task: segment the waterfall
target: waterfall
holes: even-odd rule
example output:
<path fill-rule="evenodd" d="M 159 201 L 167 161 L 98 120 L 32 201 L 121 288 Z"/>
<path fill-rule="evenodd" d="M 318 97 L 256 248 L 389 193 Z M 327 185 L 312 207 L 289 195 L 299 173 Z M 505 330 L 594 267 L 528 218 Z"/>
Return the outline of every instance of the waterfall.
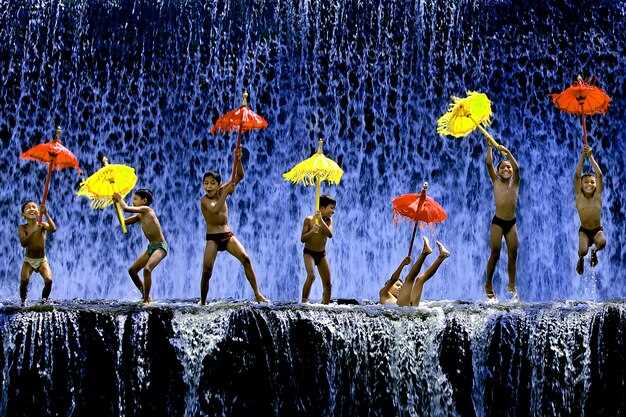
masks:
<path fill-rule="evenodd" d="M 488 227 L 494 211 L 490 186 L 484 163 L 484 140 L 478 133 L 464 139 L 440 138 L 435 131 L 436 120 L 446 109 L 451 97 L 473 89 L 484 92 L 493 100 L 494 120 L 489 130 L 514 153 L 520 164 L 522 180 L 517 214 L 520 242 L 518 261 L 519 292 L 524 300 L 582 299 L 607 300 L 625 296 L 626 246 L 622 245 L 626 210 L 622 198 L 626 183 L 624 125 L 626 73 L 622 34 L 626 31 L 626 3 L 585 1 L 431 0 L 250 1 L 232 0 L 1 0 L 0 5 L 0 127 L 2 179 L 0 190 L 0 296 L 15 298 L 22 253 L 16 233 L 21 203 L 41 196 L 45 167 L 17 159 L 22 150 L 50 138 L 57 123 L 64 129 L 63 143 L 78 156 L 85 176 L 98 169 L 97 153 L 104 152 L 112 162 L 134 166 L 141 187 L 149 187 L 172 252 L 154 272 L 153 294 L 157 299 L 198 297 L 205 229 L 199 208 L 203 172 L 212 168 L 228 176 L 234 137 L 208 133 L 217 115 L 240 104 L 242 89 L 249 89 L 252 108 L 269 121 L 268 129 L 244 135 L 245 178 L 229 201 L 230 223 L 251 256 L 262 291 L 274 300 L 296 300 L 305 277 L 299 237 L 303 217 L 312 213 L 314 190 L 285 183 L 280 174 L 309 155 L 319 137 L 326 138 L 326 152 L 346 170 L 340 186 L 323 189 L 338 198 L 334 237 L 327 246 L 335 296 L 371 299 L 405 255 L 411 227 L 391 224 L 391 197 L 417 190 L 424 179 L 431 183 L 430 193 L 450 214 L 446 223 L 423 232 L 446 243 L 453 253 L 424 291 L 427 299 L 478 299 L 483 297 L 484 272 L 488 254 Z M 112 209 L 97 213 L 74 194 L 79 177 L 72 171 L 54 173 L 48 206 L 60 229 L 48 239 L 47 252 L 55 278 L 53 298 L 128 299 L 137 295 L 125 271 L 147 244 L 137 225 L 125 236 L 121 234 Z M 590 117 L 590 143 L 604 173 L 603 224 L 609 245 L 600 254 L 600 267 L 578 278 L 574 271 L 579 233 L 571 182 L 581 143 L 580 120 L 554 109 L 547 95 L 564 89 L 578 74 L 595 76 L 613 99 L 608 115 Z M 220 253 L 211 283 L 209 298 L 252 297 L 239 263 Z M 496 289 L 502 291 L 506 278 L 506 257 L 504 253 L 496 272 Z M 37 294 L 42 284 L 35 275 L 30 294 Z M 312 298 L 321 296 L 320 285 L 315 283 Z M 184 384 L 196 383 L 197 376 L 187 375 Z M 69 317 L 50 318 L 55 325 Z"/>
<path fill-rule="evenodd" d="M 258 415 L 263 416 L 454 416 L 471 417 L 508 416 L 624 416 L 626 308 L 623 303 L 572 302 L 490 307 L 460 302 L 430 302 L 418 309 L 374 306 L 296 306 L 292 304 L 261 306 L 238 302 L 220 302 L 204 308 L 185 302 L 158 305 L 145 309 L 132 304 L 92 302 L 17 310 L 9 305 L 0 308 L 1 415 L 222 416 Z"/>

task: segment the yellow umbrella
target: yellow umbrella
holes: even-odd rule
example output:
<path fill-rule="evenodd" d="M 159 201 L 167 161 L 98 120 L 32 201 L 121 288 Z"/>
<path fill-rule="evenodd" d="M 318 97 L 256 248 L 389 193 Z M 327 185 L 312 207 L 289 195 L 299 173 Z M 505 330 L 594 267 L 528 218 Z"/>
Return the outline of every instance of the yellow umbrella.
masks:
<path fill-rule="evenodd" d="M 492 113 L 491 103 L 486 94 L 472 91 L 471 90 L 465 98 L 452 97 L 453 101 L 448 111 L 437 120 L 437 132 L 441 135 L 447 135 L 455 137 L 464 137 L 478 128 L 496 149 L 500 149 L 500 145 L 495 140 L 487 131 L 483 125 L 490 125 Z"/>
<path fill-rule="evenodd" d="M 109 164 L 107 158 L 103 156 L 103 167 L 81 183 L 77 196 L 85 196 L 91 200 L 91 207 L 95 209 L 103 209 L 114 203 L 116 211 L 123 233 L 127 233 L 126 227 L 119 203 L 115 203 L 112 198 L 114 193 L 119 193 L 123 198 L 133 189 L 137 182 L 137 177 L 133 168 L 125 165 L 113 164 Z"/>
<path fill-rule="evenodd" d="M 324 181 L 335 184 L 339 184 L 341 178 L 344 172 L 334 161 L 326 157 L 323 153 L 323 139 L 320 138 L 317 151 L 313 156 L 299 163 L 287 172 L 282 175 L 284 179 L 295 184 L 302 184 L 306 186 L 316 184 L 316 211 L 319 210 L 319 203 L 321 187 L 321 182 Z"/>

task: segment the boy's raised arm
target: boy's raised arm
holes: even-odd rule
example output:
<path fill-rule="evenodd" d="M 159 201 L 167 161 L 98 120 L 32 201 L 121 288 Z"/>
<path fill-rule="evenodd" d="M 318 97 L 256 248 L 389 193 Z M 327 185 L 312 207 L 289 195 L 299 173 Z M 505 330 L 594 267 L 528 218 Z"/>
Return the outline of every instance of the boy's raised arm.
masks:
<path fill-rule="evenodd" d="M 585 157 L 586 155 L 584 147 L 579 157 L 579 160 L 576 166 L 574 177 L 574 192 L 575 196 L 579 192 L 581 188 L 581 184 L 580 184 L 582 172 Z"/>
<path fill-rule="evenodd" d="M 319 225 L 320 229 L 328 238 L 332 238 L 333 234 L 333 230 L 332 223 L 330 225 L 326 224 L 322 217 L 320 212 L 316 213 L 317 220 L 318 218 L 319 220 Z"/>
<path fill-rule="evenodd" d="M 306 217 L 303 223 L 301 235 L 301 242 L 304 243 L 315 233 L 317 229 L 313 226 L 312 226 L 310 221 L 308 217 Z"/>
<path fill-rule="evenodd" d="M 32 232 L 31 234 L 27 234 L 27 232 L 26 228 L 21 225 L 18 228 L 18 234 L 20 241 L 20 243 L 22 247 L 26 247 L 28 244 L 29 240 L 32 235 Z"/>
<path fill-rule="evenodd" d="M 386 293 L 392 288 L 396 281 L 398 281 L 402 272 L 403 268 L 411 262 L 411 258 L 407 256 L 401 262 L 393 273 L 388 281 L 386 281 L 385 286 L 381 290 L 382 293 Z"/>
<path fill-rule="evenodd" d="M 137 213 L 137 214 L 149 212 L 150 208 L 151 207 L 145 206 L 128 206 L 124 200 L 122 199 L 120 194 L 116 193 L 113 196 L 113 200 L 119 203 L 123 211 L 131 213 Z"/>
<path fill-rule="evenodd" d="M 47 221 L 47 222 L 42 224 L 45 229 L 46 230 L 50 233 L 54 233 L 57 229 L 57 227 L 55 223 L 48 212 L 46 207 L 45 206 L 40 208 L 41 215 L 46 217 Z"/>
<path fill-rule="evenodd" d="M 486 164 L 488 172 L 489 175 L 492 181 L 495 181 L 496 177 L 496 173 L 493 164 L 493 148 L 489 141 L 488 143 L 488 147 L 486 153 Z"/>

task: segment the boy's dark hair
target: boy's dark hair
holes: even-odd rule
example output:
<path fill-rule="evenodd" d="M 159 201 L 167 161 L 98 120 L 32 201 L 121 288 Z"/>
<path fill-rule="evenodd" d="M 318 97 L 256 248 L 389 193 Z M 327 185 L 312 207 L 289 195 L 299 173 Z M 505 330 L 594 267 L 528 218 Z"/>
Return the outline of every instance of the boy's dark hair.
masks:
<path fill-rule="evenodd" d="M 214 171 L 210 171 L 209 169 L 203 176 L 203 181 L 207 178 L 209 178 L 210 177 L 215 179 L 218 183 L 219 184 L 221 184 L 221 178 L 220 174 Z"/>
<path fill-rule="evenodd" d="M 510 164 L 510 161 L 507 159 L 504 159 L 500 160 L 496 166 L 496 170 L 499 170 L 502 163 L 507 162 Z"/>
<path fill-rule="evenodd" d="M 329 196 L 329 195 L 324 194 L 320 196 L 320 208 L 329 206 L 330 205 L 335 205 L 336 207 L 336 200 Z"/>
<path fill-rule="evenodd" d="M 581 181 L 586 177 L 591 177 L 596 178 L 595 174 L 590 172 L 586 172 L 581 175 Z"/>
<path fill-rule="evenodd" d="M 33 201 L 28 201 L 24 203 L 23 203 L 21 207 L 21 212 L 23 215 L 26 206 L 29 204 L 33 203 L 37 205 L 37 203 Z"/>
<path fill-rule="evenodd" d="M 147 203 L 147 205 L 150 205 L 153 201 L 153 195 L 152 193 L 149 189 L 143 188 L 136 190 L 134 194 L 138 196 L 143 199 L 145 199 Z"/>

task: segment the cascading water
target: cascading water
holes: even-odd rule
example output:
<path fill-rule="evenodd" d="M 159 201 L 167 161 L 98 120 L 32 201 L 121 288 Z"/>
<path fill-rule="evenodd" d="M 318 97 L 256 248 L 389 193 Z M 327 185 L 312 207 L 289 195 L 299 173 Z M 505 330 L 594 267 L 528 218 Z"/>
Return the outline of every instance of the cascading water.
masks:
<path fill-rule="evenodd" d="M 569 302 L 521 307 L 481 307 L 466 303 L 430 302 L 425 308 L 407 309 L 372 306 L 342 307 L 253 306 L 245 303 L 215 303 L 208 309 L 183 302 L 143 309 L 131 304 L 107 304 L 96 302 L 19 310 L 10 306 L 0 307 L 0 363 L 2 387 L 0 415 L 151 416 L 450 416 L 473 417 L 510 416 L 559 417 L 625 416 L 624 391 L 626 384 L 626 311 L 624 303 Z"/>
<path fill-rule="evenodd" d="M 426 288 L 425 298 L 482 298 L 489 222 L 493 213 L 491 192 L 483 160 L 483 139 L 477 134 L 462 141 L 437 137 L 434 121 L 446 108 L 450 95 L 463 95 L 467 89 L 485 91 L 494 102 L 493 134 L 513 151 L 523 168 L 518 216 L 520 247 L 518 262 L 520 292 L 525 300 L 623 297 L 626 250 L 622 242 L 626 212 L 621 197 L 626 186 L 624 124 L 625 63 L 622 36 L 626 29 L 626 2 L 517 2 L 501 0 L 406 1 L 178 1 L 4 0 L 0 2 L 0 126 L 2 178 L 0 193 L 0 256 L 1 297 L 16 297 L 17 278 L 22 255 L 16 232 L 21 202 L 40 197 L 45 167 L 18 160 L 19 152 L 51 136 L 56 123 L 64 128 L 64 143 L 78 155 L 85 174 L 98 168 L 97 154 L 104 151 L 111 161 L 135 166 L 142 186 L 150 187 L 172 252 L 155 273 L 154 297 L 189 297 L 198 296 L 204 228 L 199 209 L 202 173 L 212 167 L 227 177 L 234 137 L 211 136 L 208 131 L 216 115 L 239 104 L 243 88 L 249 88 L 253 108 L 269 120 L 270 128 L 244 137 L 246 177 L 230 201 L 232 226 L 252 256 L 262 289 L 272 299 L 297 299 L 304 277 L 299 236 L 302 220 L 313 208 L 313 191 L 284 184 L 280 174 L 312 151 L 319 136 L 327 140 L 326 150 L 347 171 L 340 186 L 328 191 L 337 196 L 336 235 L 328 245 L 336 296 L 375 299 L 378 288 L 404 256 L 411 227 L 391 224 L 390 200 L 395 194 L 416 191 L 423 180 L 431 182 L 431 194 L 449 210 L 449 221 L 427 233 L 444 241 L 454 253 Z M 78 177 L 67 171 L 53 177 L 49 207 L 60 228 L 48 241 L 48 253 L 55 276 L 54 298 L 125 298 L 137 296 L 125 270 L 146 243 L 135 226 L 127 238 L 120 233 L 112 210 L 96 212 L 73 194 Z M 580 121 L 553 108 L 546 95 L 567 86 L 578 73 L 595 75 L 614 99 L 607 117 L 592 117 L 590 142 L 605 174 L 603 223 L 609 243 L 597 270 L 581 278 L 574 275 L 578 222 L 572 194 L 572 176 L 580 146 Z M 250 297 L 238 263 L 220 255 L 211 284 L 210 297 Z M 497 272 L 503 282 L 505 254 Z"/>

